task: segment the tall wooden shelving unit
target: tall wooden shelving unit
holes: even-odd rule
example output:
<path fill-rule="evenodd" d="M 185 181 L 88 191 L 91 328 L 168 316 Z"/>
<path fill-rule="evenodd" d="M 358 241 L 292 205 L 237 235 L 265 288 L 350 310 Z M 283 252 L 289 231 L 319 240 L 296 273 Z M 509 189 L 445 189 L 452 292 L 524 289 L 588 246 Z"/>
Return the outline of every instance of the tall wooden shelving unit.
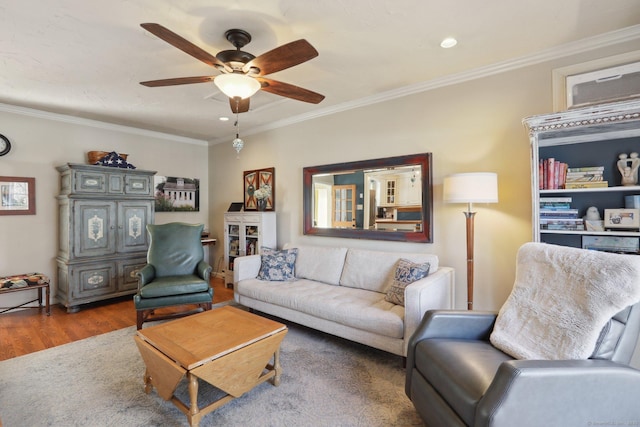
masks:
<path fill-rule="evenodd" d="M 532 208 L 533 240 L 543 242 L 575 247 L 582 247 L 583 236 L 607 236 L 630 237 L 640 239 L 640 232 L 636 229 L 631 231 L 606 229 L 602 231 L 540 230 L 540 197 L 572 197 L 571 207 L 578 209 L 581 217 L 589 206 L 596 206 L 602 216 L 604 209 L 625 209 L 625 195 L 640 195 L 640 186 L 622 186 L 620 173 L 617 167 L 618 155 L 622 153 L 640 152 L 640 99 L 579 108 L 563 112 L 535 116 L 524 119 L 523 123 L 529 132 L 531 146 L 532 188 Z M 608 187 L 602 188 L 540 190 L 539 160 L 552 157 L 566 163 L 571 167 L 604 166 L 604 180 L 608 181 Z"/>

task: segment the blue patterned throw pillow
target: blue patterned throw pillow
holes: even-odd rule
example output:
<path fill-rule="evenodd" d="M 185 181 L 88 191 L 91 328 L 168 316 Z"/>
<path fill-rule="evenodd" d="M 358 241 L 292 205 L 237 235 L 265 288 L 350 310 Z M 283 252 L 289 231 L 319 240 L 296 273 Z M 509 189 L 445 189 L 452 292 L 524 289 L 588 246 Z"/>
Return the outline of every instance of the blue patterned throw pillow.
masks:
<path fill-rule="evenodd" d="M 429 274 L 430 263 L 414 263 L 406 259 L 402 258 L 398 260 L 393 281 L 385 297 L 385 300 L 394 304 L 404 306 L 405 302 L 404 297 L 404 293 L 406 286 L 416 281 L 425 277 Z"/>
<path fill-rule="evenodd" d="M 295 263 L 298 251 L 298 249 L 296 248 L 278 251 L 270 248 L 262 247 L 261 250 L 261 267 L 257 277 L 260 280 L 275 281 L 290 281 L 295 279 Z"/>

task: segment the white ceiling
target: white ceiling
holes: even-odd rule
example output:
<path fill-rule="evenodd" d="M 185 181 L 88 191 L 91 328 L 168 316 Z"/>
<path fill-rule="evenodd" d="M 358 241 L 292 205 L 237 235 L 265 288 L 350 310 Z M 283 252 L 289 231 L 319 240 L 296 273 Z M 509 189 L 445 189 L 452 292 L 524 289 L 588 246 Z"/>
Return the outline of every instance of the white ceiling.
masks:
<path fill-rule="evenodd" d="M 640 41 L 640 2 L 633 0 L 217 0 L 0 0 L 0 103 L 27 107 L 211 141 L 220 141 L 235 133 L 228 102 L 211 83 L 152 88 L 141 86 L 140 81 L 189 76 L 217 75 L 217 71 L 140 28 L 140 23 L 155 21 L 211 53 L 233 48 L 223 36 L 228 28 L 242 28 L 254 38 L 243 50 L 258 55 L 290 41 L 305 38 L 319 51 L 319 56 L 303 64 L 268 76 L 327 96 L 318 106 L 291 100 L 261 91 L 251 99 L 252 110 L 240 115 L 241 134 L 278 124 L 339 110 L 383 96 L 392 96 L 428 87 L 428 83 L 498 64 L 530 57 L 589 38 L 625 28 L 626 37 Z M 450 35 L 460 40 L 457 47 L 445 50 L 439 47 L 440 40 Z M 219 116 L 231 116 L 228 122 L 218 121 Z"/>

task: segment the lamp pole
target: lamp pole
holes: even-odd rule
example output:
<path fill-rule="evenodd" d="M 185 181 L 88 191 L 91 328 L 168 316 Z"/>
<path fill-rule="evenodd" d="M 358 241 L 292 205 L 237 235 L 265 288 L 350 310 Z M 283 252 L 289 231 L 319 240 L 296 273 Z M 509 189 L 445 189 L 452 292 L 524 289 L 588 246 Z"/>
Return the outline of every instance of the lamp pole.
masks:
<path fill-rule="evenodd" d="M 466 218 L 466 239 L 467 261 L 467 309 L 472 311 L 473 307 L 474 275 L 474 217 L 476 213 L 471 211 L 471 203 L 468 204 L 468 210 L 464 214 Z"/>

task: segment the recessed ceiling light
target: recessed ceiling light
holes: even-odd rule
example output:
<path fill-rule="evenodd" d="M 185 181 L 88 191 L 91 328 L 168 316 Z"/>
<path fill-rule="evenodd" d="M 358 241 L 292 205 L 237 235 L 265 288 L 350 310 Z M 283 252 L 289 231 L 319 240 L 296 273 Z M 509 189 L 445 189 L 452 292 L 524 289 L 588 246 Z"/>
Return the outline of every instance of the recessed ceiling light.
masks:
<path fill-rule="evenodd" d="M 456 39 L 452 37 L 448 37 L 443 40 L 440 45 L 443 48 L 449 48 L 453 47 L 457 44 L 457 40 Z"/>
<path fill-rule="evenodd" d="M 229 119 L 229 117 L 223 116 L 219 117 L 219 120 L 222 121 L 228 121 Z"/>

